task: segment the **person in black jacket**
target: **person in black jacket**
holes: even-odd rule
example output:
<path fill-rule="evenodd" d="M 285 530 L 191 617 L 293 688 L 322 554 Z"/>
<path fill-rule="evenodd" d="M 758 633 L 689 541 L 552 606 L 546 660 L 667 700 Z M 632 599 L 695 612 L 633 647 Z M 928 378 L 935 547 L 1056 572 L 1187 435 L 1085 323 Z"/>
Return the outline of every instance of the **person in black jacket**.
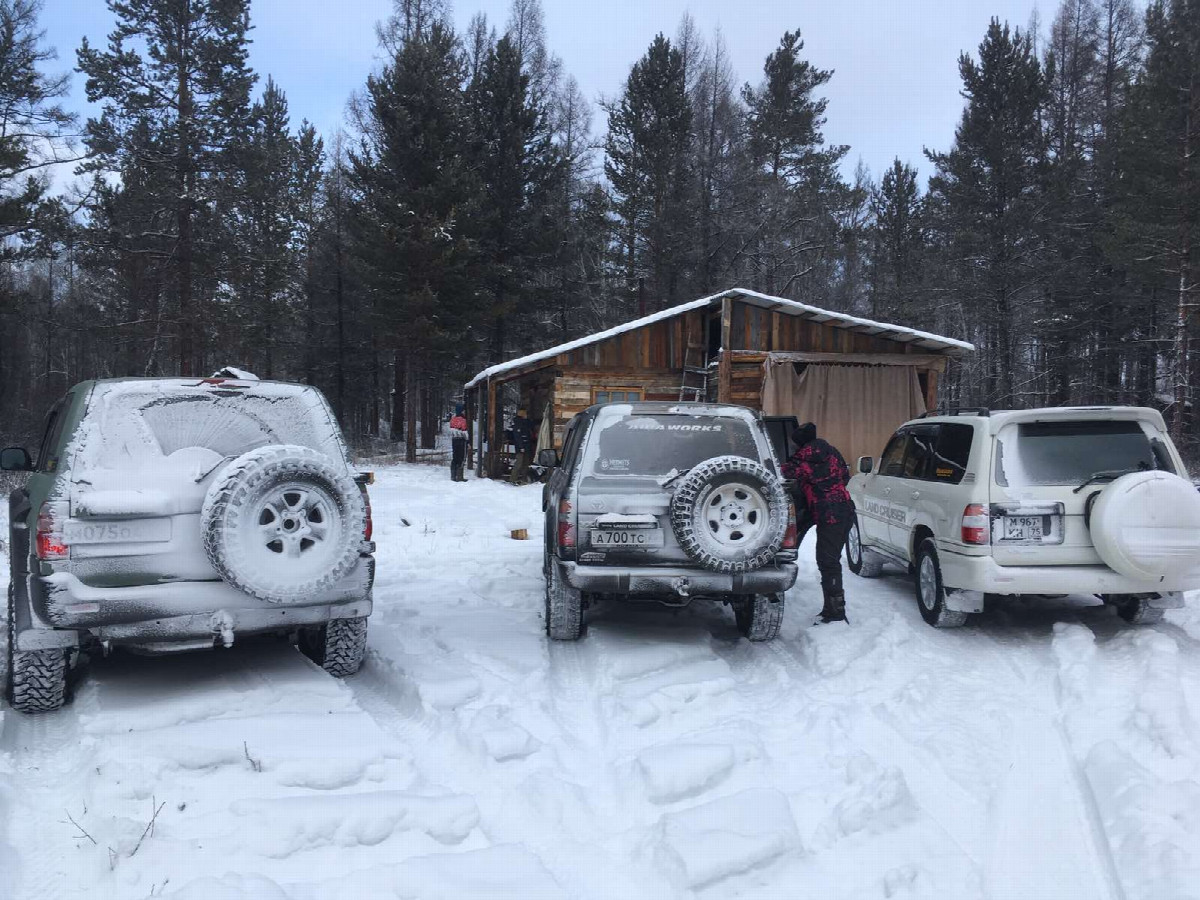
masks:
<path fill-rule="evenodd" d="M 536 444 L 536 430 L 532 421 L 528 418 L 526 409 L 523 407 L 518 410 L 512 425 L 512 438 L 515 452 L 515 456 L 509 480 L 513 485 L 528 483 L 528 473 L 534 448 Z"/>
<path fill-rule="evenodd" d="M 824 603 L 821 615 L 821 622 L 846 621 L 845 603 L 840 556 L 854 515 L 853 505 L 846 487 L 850 476 L 847 464 L 837 449 L 817 436 L 816 426 L 810 422 L 797 428 L 791 437 L 798 448 L 782 467 L 784 477 L 796 481 L 798 490 L 817 529 L 816 561 L 820 572 Z"/>

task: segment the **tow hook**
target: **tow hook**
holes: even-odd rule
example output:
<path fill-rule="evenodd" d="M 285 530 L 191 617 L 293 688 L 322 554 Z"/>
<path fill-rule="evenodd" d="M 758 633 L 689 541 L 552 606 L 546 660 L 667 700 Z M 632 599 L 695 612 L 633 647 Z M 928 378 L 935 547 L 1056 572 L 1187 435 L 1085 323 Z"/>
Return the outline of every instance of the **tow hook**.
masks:
<path fill-rule="evenodd" d="M 690 583 L 688 577 L 684 576 L 679 576 L 672 580 L 672 588 L 680 597 L 685 598 L 690 597 Z"/>
<path fill-rule="evenodd" d="M 233 616 L 225 610 L 218 610 L 212 614 L 210 621 L 210 628 L 214 635 L 219 635 L 225 648 L 231 648 L 234 642 L 234 628 L 235 622 Z"/>

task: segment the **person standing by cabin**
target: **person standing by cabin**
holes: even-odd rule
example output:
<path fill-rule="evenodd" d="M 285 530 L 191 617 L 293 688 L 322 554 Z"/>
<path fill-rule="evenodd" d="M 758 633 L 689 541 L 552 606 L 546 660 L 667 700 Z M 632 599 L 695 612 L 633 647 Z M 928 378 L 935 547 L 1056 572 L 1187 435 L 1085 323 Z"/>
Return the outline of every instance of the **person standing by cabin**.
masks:
<path fill-rule="evenodd" d="M 822 623 L 846 621 L 845 602 L 840 558 L 854 514 L 853 505 L 846 487 L 850 477 L 848 466 L 839 451 L 827 442 L 818 438 L 815 424 L 809 422 L 798 427 L 791 437 L 798 448 L 782 467 L 784 477 L 794 480 L 817 529 L 816 561 L 820 573 L 824 604 L 820 615 Z"/>
<path fill-rule="evenodd" d="M 451 467 L 452 481 L 461 482 L 466 482 L 464 471 L 466 450 L 468 439 L 468 424 L 464 414 L 464 408 L 462 404 L 457 404 L 454 413 L 449 422 L 452 452 L 451 459 Z"/>
<path fill-rule="evenodd" d="M 523 407 L 518 410 L 512 426 L 512 438 L 515 452 L 515 456 L 510 476 L 510 483 L 516 485 L 528 483 L 528 472 L 536 439 L 536 433 L 532 422 L 528 419 L 527 410 Z"/>

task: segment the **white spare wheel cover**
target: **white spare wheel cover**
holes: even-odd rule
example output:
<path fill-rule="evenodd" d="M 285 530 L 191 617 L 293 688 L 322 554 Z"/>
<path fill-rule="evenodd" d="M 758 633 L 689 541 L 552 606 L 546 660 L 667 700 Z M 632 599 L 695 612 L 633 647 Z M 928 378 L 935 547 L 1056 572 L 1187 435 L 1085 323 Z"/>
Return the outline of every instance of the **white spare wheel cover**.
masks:
<path fill-rule="evenodd" d="M 1104 489 L 1093 505 L 1090 520 L 1091 537 L 1098 554 L 1109 567 L 1125 576 L 1155 581 L 1180 575 L 1200 566 L 1200 492 L 1189 482 L 1175 475 L 1160 471 L 1146 471 L 1122 476 Z"/>

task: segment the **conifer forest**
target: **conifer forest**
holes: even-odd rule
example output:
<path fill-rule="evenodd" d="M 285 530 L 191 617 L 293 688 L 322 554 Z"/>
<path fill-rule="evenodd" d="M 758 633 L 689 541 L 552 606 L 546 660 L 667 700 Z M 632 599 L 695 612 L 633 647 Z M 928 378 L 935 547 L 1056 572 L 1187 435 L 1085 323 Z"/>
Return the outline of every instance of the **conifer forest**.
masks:
<path fill-rule="evenodd" d="M 1137 404 L 1162 410 L 1182 450 L 1200 443 L 1200 52 L 1200 0 L 1065 0 L 1032 27 L 995 19 L 958 60 L 963 112 L 949 146 L 927 146 L 925 161 L 898 159 L 882 172 L 848 171 L 853 152 L 827 126 L 827 84 L 840 76 L 809 62 L 802 19 L 782 33 L 757 71 L 734 72 L 720 34 L 703 34 L 690 18 L 668 23 L 630 66 L 621 90 L 605 100 L 586 96 L 556 55 L 537 0 L 513 0 L 508 20 L 456 26 L 442 0 L 399 0 L 378 30 L 380 64 L 348 101 L 342 128 L 320 134 L 277 81 L 249 66 L 250 0 L 107 0 L 113 26 L 105 43 L 50 47 L 40 26 L 41 0 L 0 0 L 0 434 L 6 443 L 34 442 L 49 404 L 80 379 L 132 375 L 207 375 L 225 365 L 321 387 L 353 443 L 427 442 L 470 376 L 487 365 L 735 286 L 971 341 L 977 351 L 952 368 L 942 393 L 950 403 L 1001 408 L 1070 404 Z M 97 115 L 78 117 L 63 104 L 73 77 Z"/>

